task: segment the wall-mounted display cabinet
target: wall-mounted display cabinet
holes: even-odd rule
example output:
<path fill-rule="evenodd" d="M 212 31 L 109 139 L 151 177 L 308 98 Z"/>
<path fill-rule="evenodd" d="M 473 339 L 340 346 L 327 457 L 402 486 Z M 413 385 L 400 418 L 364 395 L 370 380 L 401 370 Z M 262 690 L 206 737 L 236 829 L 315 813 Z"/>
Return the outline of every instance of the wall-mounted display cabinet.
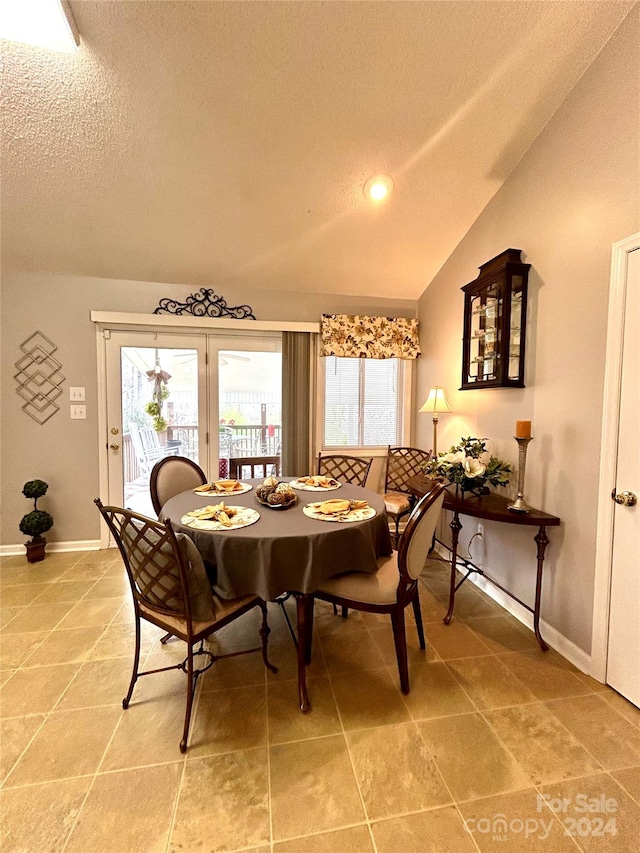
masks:
<path fill-rule="evenodd" d="M 461 288 L 465 295 L 464 309 L 463 358 L 461 390 L 483 388 L 524 387 L 525 341 L 528 273 L 531 265 L 521 262 L 521 250 L 510 248 L 481 266 L 477 279 Z"/>

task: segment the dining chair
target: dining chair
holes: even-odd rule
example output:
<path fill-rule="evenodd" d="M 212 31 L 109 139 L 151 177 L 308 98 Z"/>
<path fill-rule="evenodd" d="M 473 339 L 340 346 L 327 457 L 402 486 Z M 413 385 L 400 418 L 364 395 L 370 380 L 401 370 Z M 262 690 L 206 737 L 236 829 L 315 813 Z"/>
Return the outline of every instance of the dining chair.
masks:
<path fill-rule="evenodd" d="M 207 482 L 206 475 L 199 465 L 186 457 L 178 456 L 168 456 L 157 462 L 152 469 L 150 479 L 150 490 L 153 507 L 159 517 L 162 506 L 172 497 L 185 491 L 202 485 Z"/>
<path fill-rule="evenodd" d="M 244 475 L 245 470 L 249 471 L 248 477 L 253 478 L 261 476 L 266 477 L 270 475 L 280 476 L 280 455 L 274 455 L 272 456 L 261 456 L 231 457 L 229 461 L 229 476 L 233 479 L 241 479 Z"/>
<path fill-rule="evenodd" d="M 324 582 L 307 601 L 307 612 L 304 619 L 305 627 L 304 647 L 306 663 L 310 662 L 314 598 L 339 606 L 380 614 L 388 613 L 391 618 L 401 689 L 404 694 L 410 693 L 405 624 L 405 608 L 412 604 L 421 649 L 425 650 L 425 640 L 420 607 L 418 581 L 424 565 L 443 504 L 445 485 L 434 482 L 433 489 L 422 497 L 412 511 L 404 531 L 400 538 L 398 551 L 378 559 L 378 571 L 374 573 L 353 571 L 333 576 Z"/>
<path fill-rule="evenodd" d="M 193 541 L 186 535 L 174 532 L 170 520 L 161 523 L 126 509 L 114 506 L 105 506 L 96 498 L 96 504 L 118 547 L 124 563 L 133 596 L 136 636 L 132 676 L 127 694 L 122 703 L 124 709 L 128 708 L 136 682 L 142 676 L 180 668 L 187 676 L 187 695 L 184 725 L 180 751 L 186 752 L 194 694 L 198 678 L 220 658 L 261 651 L 265 666 L 273 672 L 278 670 L 268 661 L 267 648 L 269 632 L 266 603 L 258 596 L 248 595 L 232 600 L 221 599 L 214 594 L 208 581 L 203 561 Z M 254 648 L 217 655 L 204 648 L 204 640 L 255 607 L 262 609 L 262 621 L 260 631 L 261 645 Z M 162 639 L 163 644 L 173 635 L 187 644 L 187 657 L 179 664 L 140 672 L 140 620 L 145 620 L 167 632 Z M 195 657 L 203 665 L 194 668 Z M 199 643 L 199 648 L 194 652 L 193 646 Z"/>
<path fill-rule="evenodd" d="M 389 446 L 387 455 L 385 479 L 384 499 L 386 512 L 395 527 L 394 538 L 394 543 L 397 547 L 399 536 L 399 527 L 401 519 L 410 512 L 415 502 L 415 498 L 409 491 L 407 485 L 409 478 L 421 472 L 423 464 L 429 461 L 432 452 L 410 447 L 393 447 Z"/>
<path fill-rule="evenodd" d="M 319 455 L 317 471 L 318 475 L 323 475 L 332 477 L 342 482 L 351 483 L 359 486 L 364 487 L 373 459 L 371 458 L 362 458 L 343 455 Z"/>

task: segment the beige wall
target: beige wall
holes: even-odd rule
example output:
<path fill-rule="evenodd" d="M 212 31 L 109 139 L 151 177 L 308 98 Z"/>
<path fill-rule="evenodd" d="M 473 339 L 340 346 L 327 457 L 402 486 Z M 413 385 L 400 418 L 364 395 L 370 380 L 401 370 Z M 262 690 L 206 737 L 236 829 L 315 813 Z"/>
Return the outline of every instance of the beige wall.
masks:
<path fill-rule="evenodd" d="M 638 10 L 622 25 L 458 247 L 418 303 L 424 357 L 419 365 L 416 401 L 419 405 L 430 385 L 443 384 L 455 413 L 440 419 L 439 447 L 441 451 L 468 434 L 491 438 L 490 449 L 516 464 L 518 450 L 513 439 L 515 419 L 532 419 L 534 437 L 527 460 L 526 498 L 532 505 L 562 517 L 562 528 L 551 530 L 543 597 L 543 618 L 586 653 L 590 651 L 596 522 L 610 254 L 612 243 L 639 231 Z M 509 247 L 523 249 L 523 260 L 530 262 L 526 389 L 460 391 L 463 285 L 476 278 L 478 266 Z M 530 601 L 535 569 L 534 531 L 487 523 L 485 566 Z M 430 446 L 430 418 L 417 414 L 416 427 L 419 445 Z M 476 530 L 477 521 L 465 518 L 467 534 Z"/>
<path fill-rule="evenodd" d="M 32 506 L 21 494 L 23 484 L 29 479 L 40 478 L 49 482 L 49 492 L 39 506 L 53 514 L 56 523 L 47 536 L 49 542 L 99 539 L 99 517 L 91 501 L 99 494 L 96 331 L 90 317 L 91 310 L 151 313 L 162 297 L 169 296 L 183 301 L 193 288 L 177 285 L 44 275 L 15 274 L 4 277 L 2 285 L 2 446 L 0 459 L 2 471 L 2 521 L 0 542 L 4 545 L 20 544 L 24 539 L 18 528 L 19 520 Z M 407 316 L 415 316 L 416 301 L 253 290 L 248 287 L 222 285 L 214 289 L 229 305 L 250 304 L 258 320 L 319 321 L 322 312 L 336 312 Z M 62 410 L 43 425 L 39 425 L 21 411 L 22 400 L 17 394 L 13 377 L 21 343 L 37 330 L 41 331 L 59 347 L 54 356 L 62 363 L 63 395 L 57 400 Z M 69 417 L 69 386 L 86 386 L 87 421 L 72 421 Z"/>

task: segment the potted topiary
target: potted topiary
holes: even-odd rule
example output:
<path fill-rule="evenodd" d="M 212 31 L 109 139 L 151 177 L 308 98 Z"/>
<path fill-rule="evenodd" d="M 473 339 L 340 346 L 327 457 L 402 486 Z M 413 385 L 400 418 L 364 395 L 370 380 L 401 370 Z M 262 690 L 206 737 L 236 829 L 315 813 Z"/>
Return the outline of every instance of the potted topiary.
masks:
<path fill-rule="evenodd" d="M 42 534 L 49 530 L 53 525 L 53 518 L 48 512 L 37 509 L 37 500 L 47 493 L 48 483 L 38 479 L 26 482 L 22 490 L 25 497 L 34 500 L 34 509 L 23 517 L 19 526 L 22 533 L 32 537 L 30 541 L 26 543 L 27 558 L 30 563 L 38 562 L 44 559 L 45 553 L 46 540 Z"/>

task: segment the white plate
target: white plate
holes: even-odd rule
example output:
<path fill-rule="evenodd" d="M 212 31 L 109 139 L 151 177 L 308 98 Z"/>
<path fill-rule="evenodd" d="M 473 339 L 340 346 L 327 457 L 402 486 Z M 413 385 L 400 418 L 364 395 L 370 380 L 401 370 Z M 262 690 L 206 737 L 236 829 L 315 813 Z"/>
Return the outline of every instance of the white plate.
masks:
<path fill-rule="evenodd" d="M 376 509 L 369 507 L 352 510 L 346 513 L 334 515 L 329 515 L 317 512 L 318 503 L 312 503 L 303 506 L 303 513 L 311 518 L 328 522 L 357 522 L 369 519 L 376 515 Z"/>
<path fill-rule="evenodd" d="M 237 506 L 229 508 L 237 510 L 237 514 L 230 519 L 232 525 L 228 528 L 216 520 L 201 520 L 188 515 L 183 515 L 179 522 L 183 525 L 193 529 L 215 531 L 229 531 L 242 528 L 253 524 L 258 521 L 260 517 L 260 513 L 256 510 L 249 507 Z"/>
<path fill-rule="evenodd" d="M 250 484 L 241 482 L 240 485 L 241 488 L 231 491 L 219 490 L 207 490 L 206 486 L 198 487 L 193 490 L 196 494 L 207 497 L 209 496 L 216 497 L 240 495 L 249 491 L 254 487 Z"/>
<path fill-rule="evenodd" d="M 338 482 L 336 485 L 332 485 L 327 487 L 323 486 L 317 486 L 309 485 L 302 483 L 297 479 L 290 482 L 289 485 L 293 488 L 299 490 L 304 490 L 320 492 L 331 491 L 335 490 L 340 488 L 342 484 Z"/>

